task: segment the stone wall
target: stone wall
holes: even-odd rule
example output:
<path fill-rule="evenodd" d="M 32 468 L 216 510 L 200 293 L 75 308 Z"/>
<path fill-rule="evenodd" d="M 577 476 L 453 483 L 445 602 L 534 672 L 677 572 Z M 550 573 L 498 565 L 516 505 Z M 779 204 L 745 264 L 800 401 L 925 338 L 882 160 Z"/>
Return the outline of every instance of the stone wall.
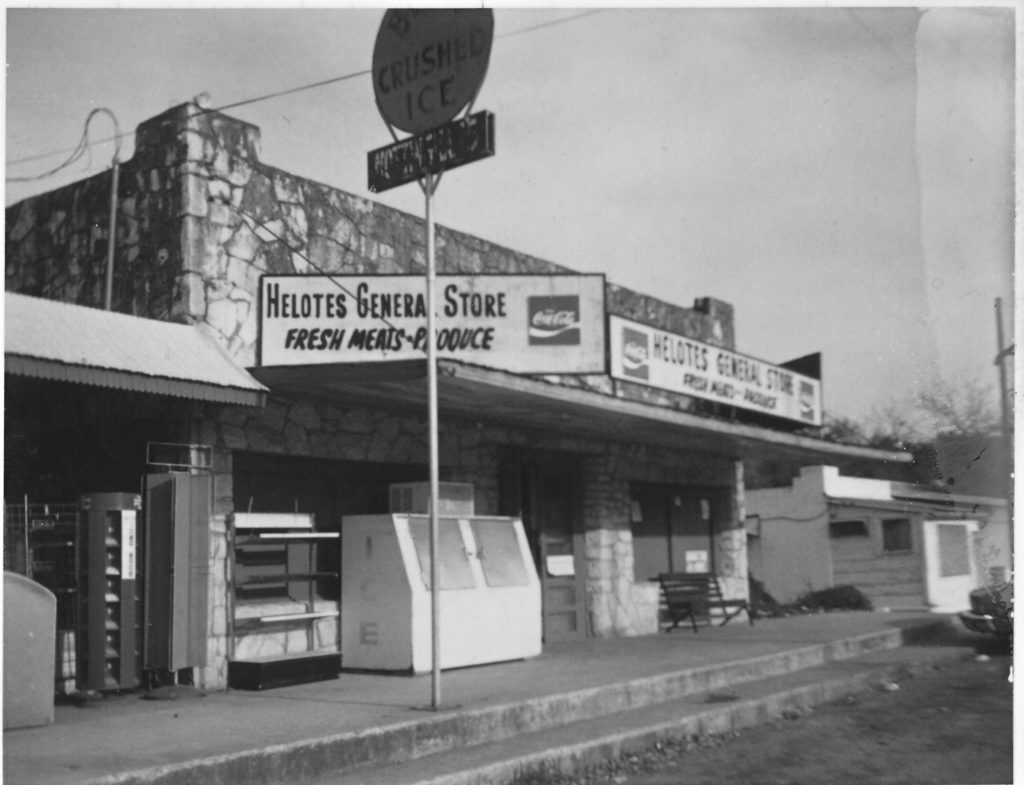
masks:
<path fill-rule="evenodd" d="M 176 303 L 181 293 L 182 271 L 186 262 L 182 240 L 182 208 L 185 198 L 184 141 L 179 131 L 186 108 L 139 125 L 136 135 L 135 156 L 120 166 L 113 287 L 113 310 L 165 320 L 180 320 L 184 316 Z M 109 235 L 110 192 L 113 174 L 109 171 L 24 201 L 7 209 L 5 239 L 5 290 L 96 307 L 103 307 Z"/>
<path fill-rule="evenodd" d="M 231 454 L 235 450 L 358 462 L 426 465 L 428 461 L 427 424 L 423 418 L 361 408 L 343 407 L 328 403 L 270 395 L 265 407 L 211 407 L 195 421 L 194 437 L 197 442 L 214 446 L 215 513 L 223 515 L 233 511 L 233 499 Z M 497 445 L 513 443 L 519 438 L 506 428 L 475 423 L 461 423 L 447 418 L 440 423 L 439 456 L 443 481 L 473 483 L 476 492 L 475 505 L 479 514 L 496 514 L 498 509 L 498 467 Z"/>

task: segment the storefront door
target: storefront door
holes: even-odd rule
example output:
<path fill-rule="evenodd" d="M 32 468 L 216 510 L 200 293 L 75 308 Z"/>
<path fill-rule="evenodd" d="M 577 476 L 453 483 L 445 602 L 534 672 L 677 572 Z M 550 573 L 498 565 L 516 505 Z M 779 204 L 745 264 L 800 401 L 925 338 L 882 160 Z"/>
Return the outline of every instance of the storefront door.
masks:
<path fill-rule="evenodd" d="M 977 521 L 924 521 L 924 542 L 927 603 L 933 612 L 950 613 L 963 609 L 969 592 L 977 586 L 977 573 L 972 544 L 977 527 Z"/>
<path fill-rule="evenodd" d="M 542 596 L 543 638 L 545 643 L 581 639 L 587 637 L 585 562 L 583 556 L 583 537 L 580 474 L 571 456 L 528 456 L 521 461 L 516 458 L 503 466 L 503 514 L 521 515 L 541 581 Z"/>

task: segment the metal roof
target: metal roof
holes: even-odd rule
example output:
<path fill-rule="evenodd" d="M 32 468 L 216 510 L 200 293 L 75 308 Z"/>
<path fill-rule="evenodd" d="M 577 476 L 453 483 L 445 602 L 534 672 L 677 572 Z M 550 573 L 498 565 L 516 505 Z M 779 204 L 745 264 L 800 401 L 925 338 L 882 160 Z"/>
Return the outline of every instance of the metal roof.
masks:
<path fill-rule="evenodd" d="M 5 296 L 5 373 L 30 377 L 230 404 L 263 405 L 267 388 L 238 366 L 205 327 L 160 321 L 7 292 Z"/>

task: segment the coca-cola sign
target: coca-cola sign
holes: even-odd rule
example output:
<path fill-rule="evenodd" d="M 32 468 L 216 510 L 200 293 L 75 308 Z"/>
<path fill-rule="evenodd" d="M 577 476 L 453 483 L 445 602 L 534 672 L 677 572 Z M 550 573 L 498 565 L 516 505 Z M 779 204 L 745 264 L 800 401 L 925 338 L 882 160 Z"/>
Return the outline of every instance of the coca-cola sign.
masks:
<path fill-rule="evenodd" d="M 643 380 L 649 380 L 649 360 L 650 356 L 648 334 L 643 332 L 624 327 L 622 331 L 622 369 L 625 376 Z"/>
<path fill-rule="evenodd" d="M 566 296 L 536 296 L 528 298 L 528 332 L 530 345 L 579 345 L 581 340 L 580 323 L 580 304 L 578 295 Z"/>

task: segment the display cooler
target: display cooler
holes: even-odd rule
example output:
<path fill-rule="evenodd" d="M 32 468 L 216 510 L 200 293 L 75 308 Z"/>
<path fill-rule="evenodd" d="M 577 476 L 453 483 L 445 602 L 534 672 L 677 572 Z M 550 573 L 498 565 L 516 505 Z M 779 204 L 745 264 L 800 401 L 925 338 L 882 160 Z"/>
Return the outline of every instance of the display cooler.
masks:
<path fill-rule="evenodd" d="M 520 519 L 476 515 L 439 518 L 440 668 L 451 668 L 527 658 L 541 653 L 541 599 L 539 582 Z M 432 670 L 430 526 L 428 515 L 406 514 L 344 516 L 342 523 L 342 666 L 346 669 L 424 673 Z"/>

